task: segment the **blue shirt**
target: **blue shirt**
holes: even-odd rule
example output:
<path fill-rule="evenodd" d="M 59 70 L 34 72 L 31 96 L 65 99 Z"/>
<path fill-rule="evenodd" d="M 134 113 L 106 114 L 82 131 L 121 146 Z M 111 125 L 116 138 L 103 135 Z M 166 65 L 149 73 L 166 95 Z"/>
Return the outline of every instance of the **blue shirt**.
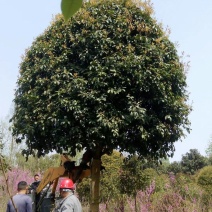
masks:
<path fill-rule="evenodd" d="M 18 210 L 18 212 L 32 212 L 32 199 L 28 196 L 24 194 L 17 194 L 12 197 L 16 207 Z M 11 199 L 8 201 L 7 208 L 6 212 L 16 212 L 13 206 Z"/>

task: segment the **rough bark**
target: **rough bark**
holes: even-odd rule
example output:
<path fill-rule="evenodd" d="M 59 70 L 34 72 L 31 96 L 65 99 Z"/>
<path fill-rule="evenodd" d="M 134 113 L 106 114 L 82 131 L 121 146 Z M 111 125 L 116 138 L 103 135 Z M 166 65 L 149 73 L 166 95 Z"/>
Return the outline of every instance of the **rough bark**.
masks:
<path fill-rule="evenodd" d="M 99 192 L 100 176 L 100 170 L 101 164 L 101 160 L 100 158 L 98 159 L 93 159 L 92 163 L 91 172 L 91 193 L 90 208 L 90 212 L 98 212 L 99 210 Z"/>

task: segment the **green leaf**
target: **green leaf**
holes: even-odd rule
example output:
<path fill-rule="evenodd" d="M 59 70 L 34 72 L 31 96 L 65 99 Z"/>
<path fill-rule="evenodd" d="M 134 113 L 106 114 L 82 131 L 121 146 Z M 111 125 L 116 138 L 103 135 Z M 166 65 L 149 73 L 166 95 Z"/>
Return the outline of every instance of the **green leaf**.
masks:
<path fill-rule="evenodd" d="M 65 21 L 66 21 L 74 15 L 80 8 L 82 4 L 83 0 L 62 0 L 61 3 L 61 7 L 62 13 L 64 17 Z"/>

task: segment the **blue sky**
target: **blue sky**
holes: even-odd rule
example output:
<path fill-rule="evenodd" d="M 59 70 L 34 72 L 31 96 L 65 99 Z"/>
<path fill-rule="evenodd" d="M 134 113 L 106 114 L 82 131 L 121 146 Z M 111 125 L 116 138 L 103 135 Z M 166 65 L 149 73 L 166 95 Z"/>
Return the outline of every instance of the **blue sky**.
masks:
<path fill-rule="evenodd" d="M 171 160 L 180 160 L 181 156 L 193 148 L 198 149 L 201 154 L 205 155 L 205 151 L 212 133 L 212 67 L 212 1 L 210 0 L 195 1 L 189 0 L 152 0 L 155 12 L 155 16 L 158 21 L 163 23 L 164 27 L 168 26 L 171 29 L 170 40 L 179 44 L 178 49 L 179 54 L 184 51 L 186 55 L 190 55 L 189 60 L 191 66 L 187 76 L 188 90 L 190 94 L 190 103 L 192 104 L 193 110 L 189 117 L 190 117 L 192 132 L 181 142 L 177 142 L 175 155 Z M 0 0 L 0 26 L 1 26 L 0 41 L 0 118 L 4 118 L 8 114 L 11 107 L 14 96 L 14 91 L 19 69 L 18 68 L 21 61 L 21 57 L 25 51 L 31 44 L 34 39 L 45 30 L 50 23 L 54 14 L 60 13 L 60 0 L 39 0 L 35 1 L 23 0 L 14 1 Z"/>

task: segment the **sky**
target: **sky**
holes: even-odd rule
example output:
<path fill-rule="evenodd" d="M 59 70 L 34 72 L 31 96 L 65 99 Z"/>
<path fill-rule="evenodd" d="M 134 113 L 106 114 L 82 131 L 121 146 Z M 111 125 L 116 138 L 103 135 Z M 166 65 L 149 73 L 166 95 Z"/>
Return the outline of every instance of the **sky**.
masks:
<path fill-rule="evenodd" d="M 191 133 L 181 140 L 183 141 L 175 144 L 176 150 L 174 156 L 170 161 L 180 161 L 182 156 L 191 149 L 197 149 L 203 156 L 204 154 L 212 135 L 212 52 L 212 0 L 152 0 L 155 13 L 154 17 L 163 24 L 164 28 L 168 26 L 171 31 L 170 38 L 171 42 L 178 43 L 177 49 L 180 56 L 184 51 L 186 55 L 190 55 L 185 60 L 190 62 L 190 68 L 187 75 L 187 80 L 189 96 L 189 102 L 192 106 L 193 110 L 189 116 L 191 124 Z M 38 0 L 34 1 L 24 0 L 12 1 L 4 0 L 0 0 L 0 26 L 1 26 L 0 41 L 0 119 L 4 119 L 9 114 L 12 107 L 12 101 L 14 98 L 14 92 L 19 71 L 19 65 L 26 49 L 30 47 L 33 41 L 38 35 L 42 34 L 49 25 L 54 15 L 61 12 L 60 5 L 60 0 Z"/>

